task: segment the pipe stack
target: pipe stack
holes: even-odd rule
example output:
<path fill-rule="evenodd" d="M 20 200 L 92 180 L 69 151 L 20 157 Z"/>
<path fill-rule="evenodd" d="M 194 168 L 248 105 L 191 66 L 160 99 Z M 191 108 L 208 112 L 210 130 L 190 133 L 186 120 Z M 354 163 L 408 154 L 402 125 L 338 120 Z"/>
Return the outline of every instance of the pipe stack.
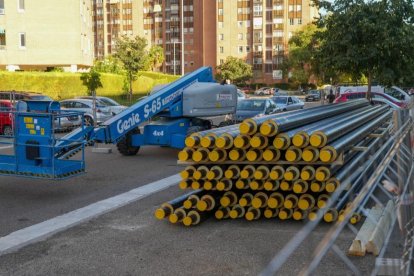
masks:
<path fill-rule="evenodd" d="M 239 124 L 192 134 L 185 141 L 186 147 L 178 153 L 179 164 L 187 165 L 181 173 L 182 180 L 179 184 L 179 188 L 193 191 L 164 204 L 156 211 L 155 216 L 159 219 L 167 219 L 172 223 L 181 223 L 187 226 L 196 225 L 212 215 L 218 220 L 244 218 L 249 221 L 261 218 L 287 220 L 315 219 L 317 210 L 326 208 L 331 195 L 348 177 L 356 177 L 354 172 L 368 160 L 371 150 L 375 150 L 388 133 L 384 129 L 391 119 L 391 111 L 385 106 L 372 106 L 364 99 L 349 102 L 248 119 Z M 342 219 L 345 206 L 362 187 L 364 183 L 355 183 L 347 188 L 333 208 L 324 210 L 324 219 L 327 223 Z M 355 223 L 359 221 L 360 216 L 356 213 L 350 222 Z M 355 146 L 366 151 L 353 150 Z"/>

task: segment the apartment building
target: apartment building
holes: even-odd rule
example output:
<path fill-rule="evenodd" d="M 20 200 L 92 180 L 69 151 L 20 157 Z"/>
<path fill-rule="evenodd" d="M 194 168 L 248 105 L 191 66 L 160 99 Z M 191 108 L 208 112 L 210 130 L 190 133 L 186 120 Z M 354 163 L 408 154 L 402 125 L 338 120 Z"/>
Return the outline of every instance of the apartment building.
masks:
<path fill-rule="evenodd" d="M 49 67 L 62 67 L 68 71 L 77 71 L 81 69 L 90 67 L 93 63 L 94 54 L 93 43 L 91 0 L 8 0 L 0 0 L 0 69 L 6 69 L 11 71 L 20 70 L 45 70 Z"/>
<path fill-rule="evenodd" d="M 204 65 L 215 67 L 225 61 L 228 56 L 240 57 L 253 66 L 254 82 L 275 83 L 285 81 L 287 76 L 282 76 L 281 65 L 287 52 L 287 43 L 292 34 L 303 26 L 313 21 L 318 14 L 317 8 L 312 6 L 311 0 L 205 0 L 201 1 L 189 0 L 142 0 L 142 6 L 138 6 L 139 14 L 143 14 L 143 27 L 138 20 L 136 35 L 145 36 L 151 45 L 159 45 L 164 48 L 166 60 L 162 70 L 168 73 L 184 74 Z"/>

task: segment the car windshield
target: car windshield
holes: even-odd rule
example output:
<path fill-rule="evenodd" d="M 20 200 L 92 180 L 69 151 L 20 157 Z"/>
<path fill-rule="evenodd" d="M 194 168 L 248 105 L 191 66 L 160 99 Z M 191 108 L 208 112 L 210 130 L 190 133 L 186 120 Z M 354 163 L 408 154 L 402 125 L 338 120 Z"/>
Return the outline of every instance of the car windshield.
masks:
<path fill-rule="evenodd" d="M 113 100 L 109 98 L 99 98 L 100 101 L 109 106 L 119 106 L 120 104 Z"/>
<path fill-rule="evenodd" d="M 49 96 L 39 95 L 33 95 L 35 96 L 30 96 L 31 101 L 32 100 L 43 101 L 53 101 Z"/>
<path fill-rule="evenodd" d="M 308 93 L 311 94 L 319 94 L 319 92 L 315 90 L 312 90 Z"/>
<path fill-rule="evenodd" d="M 247 110 L 256 111 L 260 111 L 264 110 L 265 105 L 265 101 L 263 100 L 242 100 L 244 101 L 240 101 L 237 106 L 237 110 Z"/>
<path fill-rule="evenodd" d="M 275 97 L 271 98 L 277 103 L 275 104 L 286 104 L 287 100 L 287 97 Z"/>

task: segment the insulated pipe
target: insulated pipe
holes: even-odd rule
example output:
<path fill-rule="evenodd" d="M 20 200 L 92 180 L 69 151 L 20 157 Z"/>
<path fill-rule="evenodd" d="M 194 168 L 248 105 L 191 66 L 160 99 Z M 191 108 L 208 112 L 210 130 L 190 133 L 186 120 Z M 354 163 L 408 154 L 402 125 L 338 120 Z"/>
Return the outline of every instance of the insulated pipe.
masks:
<path fill-rule="evenodd" d="M 299 209 L 306 210 L 312 209 L 315 205 L 315 199 L 312 195 L 308 194 L 304 194 L 299 197 L 298 206 Z"/>
<path fill-rule="evenodd" d="M 194 162 L 204 162 L 209 160 L 209 155 L 210 151 L 208 149 L 204 148 L 199 148 L 192 154 L 192 158 Z"/>
<path fill-rule="evenodd" d="M 298 194 L 302 194 L 307 192 L 309 188 L 309 186 L 308 182 L 301 179 L 297 179 L 293 184 L 293 185 L 292 189 L 294 193 Z"/>
<path fill-rule="evenodd" d="M 274 209 L 266 208 L 263 213 L 264 217 L 268 219 L 274 218 L 278 216 L 279 210 L 280 209 Z"/>
<path fill-rule="evenodd" d="M 301 173 L 299 169 L 295 166 L 289 166 L 286 170 L 284 174 L 285 181 L 286 180 L 290 181 L 294 181 L 298 179 L 299 179 Z"/>
<path fill-rule="evenodd" d="M 199 195 L 191 195 L 183 202 L 183 206 L 186 210 L 187 209 L 195 208 L 197 204 L 200 199 Z"/>
<path fill-rule="evenodd" d="M 317 168 L 315 174 L 315 179 L 318 181 L 325 181 L 330 178 L 331 174 L 331 170 L 327 167 L 325 166 L 321 166 Z"/>
<path fill-rule="evenodd" d="M 209 160 L 213 162 L 222 162 L 226 160 L 228 156 L 227 151 L 222 149 L 213 149 L 208 155 Z"/>
<path fill-rule="evenodd" d="M 242 190 L 247 189 L 249 188 L 250 180 L 251 179 L 238 179 L 235 184 L 237 189 Z"/>
<path fill-rule="evenodd" d="M 269 191 L 275 191 L 279 189 L 280 183 L 278 180 L 267 180 L 263 185 L 264 190 Z"/>
<path fill-rule="evenodd" d="M 201 181 L 192 181 L 191 185 L 191 189 L 196 190 L 202 188 L 204 183 Z"/>
<path fill-rule="evenodd" d="M 290 219 L 292 217 L 293 213 L 293 209 L 287 208 L 281 208 L 280 210 L 279 208 L 279 213 L 278 215 L 279 219 L 284 220 Z"/>
<path fill-rule="evenodd" d="M 288 191 L 292 191 L 293 185 L 293 184 L 285 180 L 282 180 L 280 183 L 280 190 L 287 192 Z"/>
<path fill-rule="evenodd" d="M 239 134 L 234 140 L 234 146 L 235 148 L 246 149 L 250 147 L 250 136 L 243 134 Z"/>
<path fill-rule="evenodd" d="M 155 212 L 155 217 L 160 220 L 165 218 L 172 214 L 176 208 L 180 207 L 187 198 L 192 195 L 200 195 L 204 193 L 204 191 L 202 190 L 196 190 L 178 197 L 172 200 L 162 204 L 160 208 L 158 208 Z"/>
<path fill-rule="evenodd" d="M 215 213 L 215 218 L 219 220 L 229 218 L 230 214 L 230 208 L 228 207 L 219 207 L 219 208 Z"/>
<path fill-rule="evenodd" d="M 196 170 L 197 169 L 193 166 L 187 166 L 184 170 L 180 172 L 180 176 L 185 180 L 186 179 L 191 178 Z"/>
<path fill-rule="evenodd" d="M 245 215 L 246 220 L 250 221 L 259 219 L 261 215 L 261 210 L 253 207 L 249 207 Z"/>
<path fill-rule="evenodd" d="M 271 115 L 274 117 L 262 117 L 263 123 L 261 123 L 260 129 L 262 134 L 268 136 L 273 136 L 280 132 L 285 132 L 294 128 L 309 124 L 313 122 L 337 115 L 338 115 L 344 112 L 348 112 L 368 105 L 369 103 L 365 98 L 344 103 L 325 106 L 318 108 L 303 109 L 304 112 L 295 112 L 290 115 L 281 117 L 276 115 Z M 244 134 L 248 133 L 252 133 L 254 129 L 257 129 L 257 126 L 261 121 L 257 124 L 254 119 L 250 119 L 250 121 L 243 122 L 240 126 L 240 133 Z M 244 123 L 249 126 L 244 127 Z"/>
<path fill-rule="evenodd" d="M 319 158 L 319 151 L 317 148 L 310 146 L 306 147 L 305 147 L 302 152 L 302 158 L 304 161 L 312 163 L 312 162 L 316 162 Z"/>
<path fill-rule="evenodd" d="M 281 156 L 280 150 L 279 150 L 272 146 L 271 146 L 267 148 L 263 151 L 263 159 L 266 161 L 271 162 L 271 161 L 275 162 L 279 160 Z"/>
<path fill-rule="evenodd" d="M 245 208 L 239 205 L 234 205 L 236 206 L 233 206 L 231 211 L 230 212 L 230 216 L 233 220 L 234 219 L 240 218 L 244 216 L 246 210 L 245 209 Z"/>
<path fill-rule="evenodd" d="M 317 193 L 322 192 L 325 188 L 325 182 L 312 181 L 310 188 L 312 192 Z"/>
<path fill-rule="evenodd" d="M 298 221 L 307 218 L 308 214 L 309 213 L 305 210 L 301 210 L 303 209 L 295 208 L 297 209 L 294 209 L 292 216 L 294 220 Z"/>
<path fill-rule="evenodd" d="M 311 222 L 312 221 L 316 220 L 317 216 L 318 209 L 317 207 L 313 207 L 308 213 L 308 218 Z"/>
<path fill-rule="evenodd" d="M 252 180 L 249 185 L 250 189 L 255 191 L 258 190 L 263 190 L 264 185 L 263 181 L 259 180 Z"/>
<path fill-rule="evenodd" d="M 326 206 L 327 202 L 329 199 L 329 195 L 325 194 L 322 194 L 318 196 L 317 203 L 318 208 L 322 209 Z"/>
<path fill-rule="evenodd" d="M 298 202 L 298 198 L 297 196 L 293 194 L 290 194 L 286 196 L 284 200 L 284 208 L 291 209 L 293 209 L 297 207 Z"/>
<path fill-rule="evenodd" d="M 310 138 L 310 142 L 312 146 L 319 148 L 323 147 L 328 144 L 342 136 L 353 131 L 355 129 L 369 121 L 379 116 L 388 110 L 389 110 L 389 106 L 382 106 L 374 109 L 370 109 L 356 116 L 352 116 L 347 120 L 342 122 L 338 122 L 335 126 L 322 126 L 316 131 L 312 132 Z"/>
<path fill-rule="evenodd" d="M 216 190 L 216 185 L 217 187 L 218 181 L 216 180 L 208 180 L 204 182 L 203 186 L 204 190 Z"/>
<path fill-rule="evenodd" d="M 254 173 L 254 178 L 257 180 L 263 180 L 268 178 L 270 173 L 270 171 L 268 167 L 264 165 L 261 165 L 257 167 L 255 172 Z"/>
<path fill-rule="evenodd" d="M 311 166 L 307 165 L 303 167 L 301 171 L 300 176 L 301 179 L 306 181 L 313 180 L 315 177 L 315 168 Z"/>
<path fill-rule="evenodd" d="M 238 203 L 238 197 L 236 193 L 232 191 L 228 191 L 223 194 L 224 195 L 220 198 L 220 202 L 221 206 L 226 207 L 232 206 Z"/>
<path fill-rule="evenodd" d="M 185 226 L 190 226 L 199 224 L 201 221 L 207 218 L 207 215 L 205 214 L 201 214 L 197 211 L 192 209 L 182 221 Z"/>
<path fill-rule="evenodd" d="M 277 134 L 277 129 L 275 133 L 272 128 L 267 128 L 267 126 L 262 127 L 264 122 L 280 119 L 281 120 L 298 116 L 305 117 L 310 114 L 323 110 L 337 109 L 338 107 L 350 105 L 350 102 L 347 102 L 338 104 L 326 106 L 318 106 L 310 108 L 288 112 L 281 114 L 274 114 L 261 117 L 257 118 L 250 118 L 243 121 L 240 125 L 240 133 L 247 134 L 251 135 L 257 132 L 260 127 L 260 132 L 267 136 L 271 136 Z"/>
<path fill-rule="evenodd" d="M 285 153 L 285 160 L 291 162 L 297 162 L 301 160 L 302 156 L 302 150 L 299 148 L 292 146 L 288 148 Z"/>
<path fill-rule="evenodd" d="M 240 169 L 238 165 L 230 165 L 224 173 L 224 176 L 229 179 L 235 179 L 239 178 L 240 173 Z"/>
<path fill-rule="evenodd" d="M 223 178 L 217 183 L 216 188 L 219 191 L 227 191 L 231 190 L 231 189 L 233 185 L 233 181 L 229 179 Z"/>
<path fill-rule="evenodd" d="M 239 202 L 238 202 L 240 206 L 244 207 L 251 206 L 251 203 L 254 197 L 253 194 L 249 193 L 244 193 L 239 200 Z"/>
<path fill-rule="evenodd" d="M 269 142 L 269 141 L 268 137 L 261 135 L 263 134 L 257 133 L 255 135 L 251 137 L 250 141 L 250 145 L 252 148 L 259 149 L 263 149 L 267 147 Z"/>
<path fill-rule="evenodd" d="M 263 208 L 267 206 L 268 197 L 266 193 L 260 192 L 259 192 L 255 194 L 251 204 L 255 208 Z"/>
<path fill-rule="evenodd" d="M 249 179 L 253 177 L 256 169 L 255 168 L 253 165 L 245 165 L 240 173 L 240 177 L 243 179 Z"/>
<path fill-rule="evenodd" d="M 392 111 L 388 111 L 365 125 L 361 126 L 352 132 L 345 135 L 336 140 L 328 146 L 323 147 L 320 151 L 320 160 L 323 162 L 331 162 L 335 161 L 338 156 L 338 154 L 347 150 L 353 146 L 357 142 L 377 128 L 392 116 Z"/>
<path fill-rule="evenodd" d="M 203 212 L 204 211 L 209 211 L 213 209 L 216 205 L 216 200 L 212 195 L 206 194 L 207 195 L 203 195 L 197 203 L 196 207 L 197 209 L 198 210 Z"/>
<path fill-rule="evenodd" d="M 357 118 L 367 113 L 376 109 L 376 107 L 366 106 L 349 112 L 342 113 L 333 117 L 317 121 L 313 123 L 297 128 L 291 130 L 285 133 L 291 138 L 291 141 L 294 146 L 301 148 L 308 146 L 310 142 L 310 137 L 311 133 L 318 130 L 322 127 L 325 128 L 329 128 L 336 127 L 341 124 L 345 123 L 350 120 Z"/>
<path fill-rule="evenodd" d="M 269 177 L 272 180 L 282 180 L 284 176 L 285 172 L 285 170 L 282 166 L 278 165 L 276 165 L 272 167 L 270 172 Z"/>
<path fill-rule="evenodd" d="M 179 182 L 179 188 L 184 190 L 185 189 L 189 188 L 190 187 L 191 187 L 192 180 L 190 179 L 186 179 Z"/>
<path fill-rule="evenodd" d="M 258 149 L 251 149 L 247 151 L 246 156 L 247 160 L 251 162 L 256 161 L 261 161 L 263 158 L 263 151 Z"/>
<path fill-rule="evenodd" d="M 203 135 L 198 145 L 206 148 L 210 148 L 214 147 L 216 142 L 220 135 L 224 134 L 225 133 L 230 133 L 236 129 L 237 129 L 237 125 L 233 125 L 229 127 L 212 129 L 207 134 Z"/>
<path fill-rule="evenodd" d="M 195 149 L 186 147 L 187 148 L 185 148 L 178 153 L 178 157 L 179 161 L 186 161 L 190 159 L 193 155 L 195 151 Z"/>
<path fill-rule="evenodd" d="M 208 130 L 202 131 L 191 134 L 185 139 L 185 145 L 188 147 L 196 147 L 200 145 L 201 141 L 202 138 L 206 135 L 210 133 L 215 130 L 210 129 Z M 229 131 L 233 128 L 239 128 L 239 124 L 235 125 L 226 126 L 219 129 L 222 131 Z"/>
<path fill-rule="evenodd" d="M 169 219 L 169 222 L 173 224 L 183 221 L 183 219 L 187 216 L 187 212 L 183 208 L 179 208 L 175 210 L 174 210 L 173 214 L 170 215 L 168 219 Z"/>
<path fill-rule="evenodd" d="M 230 159 L 230 160 L 235 161 L 244 161 L 246 158 L 246 151 L 243 149 L 236 149 L 238 148 L 230 150 L 230 151 L 228 155 Z"/>
<path fill-rule="evenodd" d="M 274 209 L 278 208 L 282 208 L 284 205 L 284 198 L 282 194 L 278 192 L 271 193 L 268 199 L 267 204 L 268 208 Z"/>
<path fill-rule="evenodd" d="M 206 178 L 209 180 L 217 180 L 223 178 L 224 172 L 223 174 L 223 170 L 220 166 L 216 165 L 214 166 L 212 166 L 207 173 Z"/>
<path fill-rule="evenodd" d="M 203 166 L 199 166 L 195 172 L 194 171 L 193 178 L 196 180 L 204 179 L 206 178 L 209 171 L 209 168 L 207 166 L 201 165 Z"/>

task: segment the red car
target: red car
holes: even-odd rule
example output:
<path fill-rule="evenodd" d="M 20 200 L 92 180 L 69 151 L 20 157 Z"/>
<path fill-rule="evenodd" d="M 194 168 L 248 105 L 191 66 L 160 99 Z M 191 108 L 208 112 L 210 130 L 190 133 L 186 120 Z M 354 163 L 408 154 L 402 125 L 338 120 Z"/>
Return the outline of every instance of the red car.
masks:
<path fill-rule="evenodd" d="M 365 92 L 347 92 L 343 93 L 334 100 L 334 103 L 346 102 L 346 101 L 354 99 L 366 98 L 367 93 Z M 407 103 L 401 100 L 399 100 L 387 94 L 383 93 L 375 92 L 371 92 L 373 98 L 383 98 L 388 101 L 400 107 L 400 108 L 404 108 L 407 107 Z"/>
<path fill-rule="evenodd" d="M 9 136 L 13 136 L 13 116 L 11 112 L 13 108 L 13 105 L 7 100 L 0 100 L 0 135 Z"/>

